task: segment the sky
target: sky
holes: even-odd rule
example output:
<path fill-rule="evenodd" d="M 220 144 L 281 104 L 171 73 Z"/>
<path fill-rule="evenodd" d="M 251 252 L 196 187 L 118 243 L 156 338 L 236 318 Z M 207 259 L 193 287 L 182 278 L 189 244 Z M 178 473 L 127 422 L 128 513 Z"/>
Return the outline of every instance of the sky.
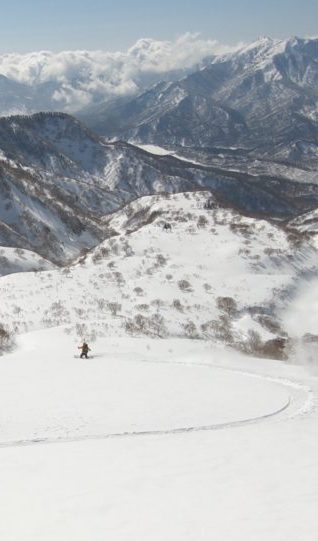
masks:
<path fill-rule="evenodd" d="M 318 0 L 162 0 L 154 2 L 148 0 L 71 0 L 0 0 L 1 11 L 0 30 L 0 53 L 13 52 L 27 52 L 45 50 L 56 52 L 64 50 L 125 50 L 141 38 L 148 37 L 160 40 L 172 40 L 188 32 L 201 34 L 203 38 L 216 39 L 222 43 L 233 44 L 240 41 L 249 42 L 262 35 L 280 38 L 296 35 L 301 36 L 317 34 Z"/>

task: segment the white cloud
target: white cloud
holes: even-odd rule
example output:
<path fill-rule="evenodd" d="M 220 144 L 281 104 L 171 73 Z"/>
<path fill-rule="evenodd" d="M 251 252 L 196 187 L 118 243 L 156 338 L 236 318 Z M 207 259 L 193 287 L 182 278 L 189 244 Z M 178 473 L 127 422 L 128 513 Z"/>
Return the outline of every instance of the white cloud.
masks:
<path fill-rule="evenodd" d="M 25 84 L 35 86 L 47 83 L 53 83 L 54 87 L 52 91 L 52 103 L 67 110 L 73 110 L 97 100 L 101 100 L 110 96 L 135 94 L 139 89 L 140 82 L 147 76 L 162 76 L 169 71 L 189 69 L 199 63 L 208 56 L 230 52 L 238 48 L 223 45 L 214 40 L 203 39 L 197 34 L 186 34 L 173 41 L 157 41 L 150 39 L 141 39 L 132 47 L 125 52 L 83 51 L 67 51 L 56 53 L 45 51 L 23 54 L 15 53 L 0 55 L 0 73 L 12 79 Z"/>

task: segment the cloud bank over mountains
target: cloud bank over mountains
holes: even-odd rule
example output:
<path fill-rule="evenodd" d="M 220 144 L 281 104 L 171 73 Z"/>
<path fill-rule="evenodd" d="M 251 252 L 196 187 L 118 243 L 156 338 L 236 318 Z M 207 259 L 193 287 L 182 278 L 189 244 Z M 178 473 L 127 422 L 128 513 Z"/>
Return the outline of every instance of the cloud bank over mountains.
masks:
<path fill-rule="evenodd" d="M 165 73 L 188 71 L 202 63 L 205 59 L 217 54 L 222 54 L 238 49 L 241 44 L 234 46 L 223 45 L 215 40 L 203 39 L 197 34 L 188 33 L 173 41 L 158 41 L 151 39 L 141 39 L 125 52 L 87 51 L 66 51 L 55 53 L 48 51 L 43 51 L 24 54 L 13 53 L 0 55 L 0 73 L 13 81 L 32 87 L 39 87 L 51 97 L 53 108 L 73 112 L 87 105 L 114 96 L 134 95 L 140 90 L 164 77 Z"/>

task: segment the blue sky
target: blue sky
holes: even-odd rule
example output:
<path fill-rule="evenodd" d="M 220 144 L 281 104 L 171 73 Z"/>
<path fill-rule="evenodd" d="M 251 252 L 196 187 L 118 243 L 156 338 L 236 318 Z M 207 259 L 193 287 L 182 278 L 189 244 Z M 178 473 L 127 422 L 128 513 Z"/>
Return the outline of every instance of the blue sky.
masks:
<path fill-rule="evenodd" d="M 149 37 L 157 39 L 173 39 L 187 32 L 200 32 L 204 38 L 216 39 L 222 42 L 231 44 L 240 41 L 251 41 L 261 35 L 269 35 L 273 37 L 301 36 L 318 34 L 318 0 L 161 0 L 153 2 L 147 0 L 54 0 L 2 0 L 0 27 L 0 52 L 26 52 L 46 49 L 57 51 L 68 49 L 83 49 L 124 50 L 141 37 Z"/>

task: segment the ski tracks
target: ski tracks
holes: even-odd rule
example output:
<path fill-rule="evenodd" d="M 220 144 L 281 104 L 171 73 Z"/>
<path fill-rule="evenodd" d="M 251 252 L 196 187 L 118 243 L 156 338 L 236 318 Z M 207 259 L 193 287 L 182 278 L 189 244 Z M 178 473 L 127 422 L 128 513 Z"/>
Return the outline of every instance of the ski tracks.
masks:
<path fill-rule="evenodd" d="M 289 420 L 308 415 L 316 411 L 318 404 L 318 398 L 312 388 L 300 382 L 285 378 L 275 377 L 234 368 L 226 367 L 209 363 L 195 363 L 179 361 L 160 361 L 139 360 L 135 361 L 122 361 L 125 362 L 154 363 L 168 364 L 203 367 L 209 369 L 220 370 L 256 379 L 264 380 L 288 389 L 288 397 L 285 404 L 279 409 L 267 414 L 259 416 L 236 421 L 207 425 L 202 425 L 170 428 L 170 429 L 143 430 L 139 431 L 129 431 L 114 433 L 110 433 L 90 434 L 78 436 L 70 436 L 55 438 L 39 438 L 0 442 L 0 448 L 9 448 L 42 445 L 63 444 L 90 441 L 143 437 L 160 436 L 169 436 L 210 431 L 217 431 L 242 427 L 272 420 L 279 422 Z"/>

